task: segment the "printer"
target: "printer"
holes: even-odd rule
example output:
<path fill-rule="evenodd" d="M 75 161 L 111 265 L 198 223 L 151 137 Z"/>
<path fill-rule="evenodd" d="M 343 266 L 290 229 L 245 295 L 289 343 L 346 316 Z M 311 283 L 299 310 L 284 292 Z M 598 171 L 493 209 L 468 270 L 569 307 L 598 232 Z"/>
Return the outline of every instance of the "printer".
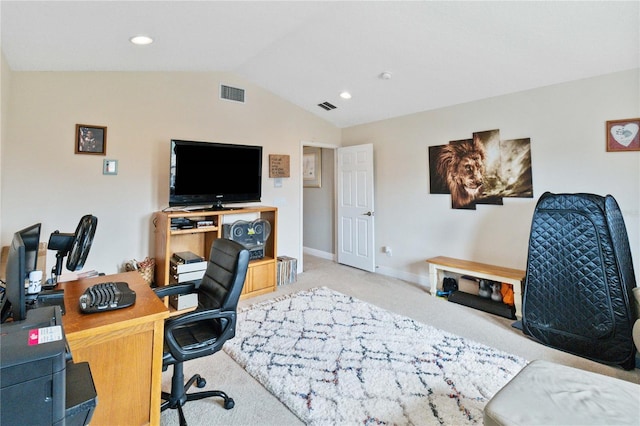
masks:
<path fill-rule="evenodd" d="M 21 321 L 3 323 L 0 330 L 0 405 L 2 412 L 0 416 L 0 425 L 30 424 L 37 425 L 76 426 L 88 424 L 97 403 L 97 396 L 88 363 L 73 363 L 62 328 L 61 311 L 58 306 L 49 306 L 28 311 L 27 318 Z"/>

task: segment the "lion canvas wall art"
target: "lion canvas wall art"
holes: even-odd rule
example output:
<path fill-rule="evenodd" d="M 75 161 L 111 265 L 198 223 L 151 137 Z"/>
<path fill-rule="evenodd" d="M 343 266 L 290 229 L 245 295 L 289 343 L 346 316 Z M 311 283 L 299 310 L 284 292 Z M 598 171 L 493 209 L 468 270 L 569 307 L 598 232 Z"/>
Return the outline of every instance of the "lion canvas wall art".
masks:
<path fill-rule="evenodd" d="M 490 131 L 474 132 L 471 139 L 451 141 L 448 145 L 429 146 L 429 162 L 430 194 L 450 194 L 452 209 L 475 209 L 477 204 L 502 204 L 502 197 L 516 197 L 533 198 L 530 138 L 501 141 L 499 129 Z"/>

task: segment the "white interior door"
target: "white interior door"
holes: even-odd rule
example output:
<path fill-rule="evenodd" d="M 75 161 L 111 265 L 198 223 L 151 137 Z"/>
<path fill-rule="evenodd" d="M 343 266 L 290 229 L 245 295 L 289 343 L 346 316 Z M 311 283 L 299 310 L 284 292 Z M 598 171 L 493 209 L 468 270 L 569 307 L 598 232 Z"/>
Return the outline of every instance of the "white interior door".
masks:
<path fill-rule="evenodd" d="M 371 272 L 375 272 L 374 202 L 373 160 L 373 144 L 337 148 L 338 159 L 337 164 L 337 229 L 337 259 L 339 263 L 351 266 Z"/>

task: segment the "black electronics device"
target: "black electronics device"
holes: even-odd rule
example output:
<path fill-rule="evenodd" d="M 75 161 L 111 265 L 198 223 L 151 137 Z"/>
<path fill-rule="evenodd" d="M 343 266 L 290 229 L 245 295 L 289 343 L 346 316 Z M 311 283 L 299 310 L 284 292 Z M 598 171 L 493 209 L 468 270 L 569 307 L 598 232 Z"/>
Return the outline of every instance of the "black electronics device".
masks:
<path fill-rule="evenodd" d="M 97 394 L 92 377 L 89 362 L 83 362 L 77 363 L 67 362 L 66 373 L 65 426 L 82 426 L 90 423 L 97 401 Z"/>
<path fill-rule="evenodd" d="M 30 272 L 36 270 L 41 224 L 39 223 L 14 233 L 7 257 L 6 276 L 6 296 L 7 309 L 11 308 L 11 315 L 14 321 L 22 320 L 26 318 L 26 306 L 25 281 L 28 277 Z"/>
<path fill-rule="evenodd" d="M 56 305 L 64 312 L 64 301 L 62 295 L 44 292 L 42 298 L 27 297 L 25 293 L 25 282 L 29 277 L 29 273 L 37 269 L 41 224 L 38 223 L 13 234 L 13 239 L 7 255 L 6 294 L 3 299 L 1 319 L 3 323 L 10 317 L 15 321 L 25 320 L 27 308 Z M 51 271 L 51 279 L 42 283 L 42 289 L 47 290 L 53 289 L 58 284 L 58 278 L 62 272 L 63 259 L 67 256 L 67 269 L 71 271 L 79 271 L 83 267 L 89 253 L 99 219 L 91 215 L 85 215 L 80 220 L 74 233 L 62 233 L 58 231 L 52 232 L 47 246 L 48 250 L 56 250 L 56 264 Z"/>
<path fill-rule="evenodd" d="M 95 284 L 85 290 L 79 299 L 81 313 L 93 313 L 109 311 L 128 307 L 134 304 L 136 299 L 136 293 L 128 287 L 128 283 L 124 282 L 105 282 Z"/>
<path fill-rule="evenodd" d="M 264 247 L 260 246 L 256 246 L 258 247 L 254 247 L 248 248 L 250 257 L 250 261 L 251 260 L 261 259 L 264 258 Z"/>
<path fill-rule="evenodd" d="M 187 218 L 182 217 L 178 217 L 176 218 L 171 218 L 171 225 L 176 225 L 178 226 L 191 223 L 191 220 Z"/>
<path fill-rule="evenodd" d="M 181 229 L 191 229 L 195 227 L 196 227 L 197 222 L 189 219 L 187 218 L 172 218 L 171 220 L 171 224 L 172 228 Z"/>
<path fill-rule="evenodd" d="M 53 307 L 29 311 L 29 319 L 3 324 L 0 340 L 1 361 L 0 372 L 2 379 L 0 390 L 0 403 L 2 407 L 1 421 L 3 425 L 16 424 L 47 424 L 60 425 L 64 424 L 65 410 L 66 343 L 62 336 L 60 313 L 55 313 Z M 38 332 L 42 329 L 56 331 L 60 337 L 47 343 L 39 344 L 29 336 L 33 333 Z"/>
<path fill-rule="evenodd" d="M 249 250 L 250 260 L 260 259 L 264 258 L 264 244 L 270 235 L 271 227 L 269 222 L 263 219 L 258 219 L 251 222 L 240 220 L 230 224 L 223 224 L 223 237 L 229 239 L 239 242 Z"/>
<path fill-rule="evenodd" d="M 223 204 L 230 203 L 257 202 L 261 201 L 262 165 L 262 146 L 239 145 L 196 141 L 172 140 L 170 155 L 169 206 L 183 206 L 206 205 L 213 209 L 224 209 Z"/>
<path fill-rule="evenodd" d="M 203 257 L 189 251 L 184 251 L 182 252 L 178 252 L 174 253 L 172 257 L 172 261 L 176 261 L 173 263 L 180 264 L 198 263 L 205 260 Z"/>
<path fill-rule="evenodd" d="M 60 309 L 56 307 L 45 307 L 28 311 L 25 320 L 3 324 L 0 336 L 0 402 L 2 409 L 0 425 L 32 424 L 63 425 L 84 425 L 89 423 L 97 403 L 97 397 L 89 365 L 85 363 L 75 364 L 70 358 L 62 326 Z"/>
<path fill-rule="evenodd" d="M 231 224 L 223 224 L 223 237 L 229 239 L 236 241 L 246 246 L 259 245 L 263 245 L 270 233 L 270 224 L 267 220 L 259 219 L 251 222 L 239 220 Z"/>
<path fill-rule="evenodd" d="M 56 305 L 64 312 L 63 296 L 44 292 L 42 298 L 28 297 L 25 293 L 25 281 L 29 278 L 29 273 L 37 269 L 37 263 L 41 226 L 40 222 L 15 233 L 7 255 L 6 284 L 6 293 L 2 303 L 2 312 L 0 318 L 3 323 L 11 316 L 15 322 L 26 319 L 27 304 L 31 308 Z M 91 247 L 97 224 L 97 217 L 90 215 L 85 215 L 80 220 L 74 233 L 62 233 L 56 230 L 50 236 L 47 248 L 51 250 L 56 250 L 56 263 L 51 272 L 51 278 L 42 283 L 43 290 L 51 290 L 57 285 L 57 281 L 62 271 L 64 257 L 67 257 L 66 268 L 71 271 L 78 271 L 83 267 Z"/>
<path fill-rule="evenodd" d="M 42 291 L 32 298 L 27 297 L 27 302 L 26 304 L 27 310 L 36 309 L 48 306 L 59 306 L 61 310 L 61 314 L 65 316 L 64 292 L 63 288 L 58 290 L 46 290 Z"/>

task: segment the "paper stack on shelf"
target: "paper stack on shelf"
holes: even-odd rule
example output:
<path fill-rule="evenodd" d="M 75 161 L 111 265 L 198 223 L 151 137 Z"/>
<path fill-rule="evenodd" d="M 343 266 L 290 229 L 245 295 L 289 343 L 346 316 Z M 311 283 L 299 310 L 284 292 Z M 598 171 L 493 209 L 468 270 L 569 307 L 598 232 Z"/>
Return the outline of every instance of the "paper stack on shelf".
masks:
<path fill-rule="evenodd" d="M 277 286 L 293 283 L 297 281 L 297 259 L 287 256 L 277 256 Z"/>

